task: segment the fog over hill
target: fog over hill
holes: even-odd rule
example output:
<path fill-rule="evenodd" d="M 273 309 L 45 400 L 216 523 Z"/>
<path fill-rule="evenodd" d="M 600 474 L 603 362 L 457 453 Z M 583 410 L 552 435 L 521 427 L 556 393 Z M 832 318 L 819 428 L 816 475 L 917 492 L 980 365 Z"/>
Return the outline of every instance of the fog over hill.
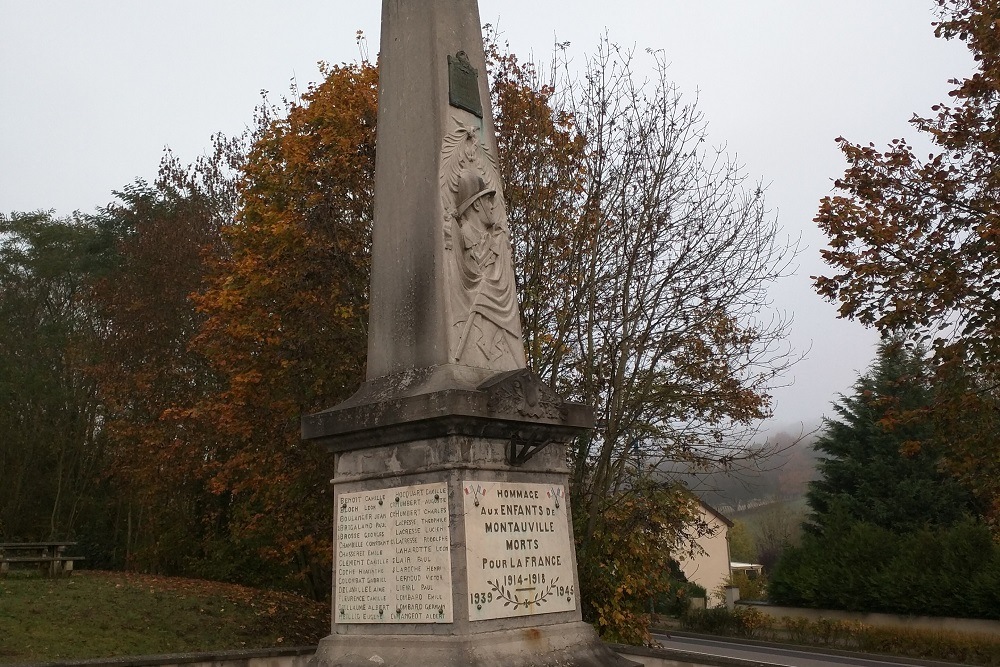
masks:
<path fill-rule="evenodd" d="M 818 425 L 800 425 L 772 431 L 762 448 L 775 453 L 761 461 L 727 470 L 696 471 L 677 464 L 669 469 L 660 468 L 665 476 L 682 482 L 704 501 L 725 514 L 738 512 L 779 500 L 793 500 L 804 496 L 808 483 L 817 477 L 816 465 L 817 455 L 812 446 L 820 432 Z"/>

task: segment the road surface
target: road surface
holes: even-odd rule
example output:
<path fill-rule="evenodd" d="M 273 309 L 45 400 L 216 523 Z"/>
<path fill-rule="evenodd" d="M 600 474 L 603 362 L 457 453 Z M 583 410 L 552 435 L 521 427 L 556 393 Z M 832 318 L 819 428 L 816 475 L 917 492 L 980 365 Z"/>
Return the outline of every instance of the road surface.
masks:
<path fill-rule="evenodd" d="M 687 653 L 743 659 L 770 666 L 791 667 L 886 667 L 944 665 L 950 664 L 924 661 L 908 661 L 902 658 L 885 657 L 876 659 L 872 656 L 851 656 L 826 654 L 807 648 L 788 648 L 740 643 L 736 640 L 718 640 L 700 637 L 654 634 L 653 638 L 665 648 L 683 651 Z"/>

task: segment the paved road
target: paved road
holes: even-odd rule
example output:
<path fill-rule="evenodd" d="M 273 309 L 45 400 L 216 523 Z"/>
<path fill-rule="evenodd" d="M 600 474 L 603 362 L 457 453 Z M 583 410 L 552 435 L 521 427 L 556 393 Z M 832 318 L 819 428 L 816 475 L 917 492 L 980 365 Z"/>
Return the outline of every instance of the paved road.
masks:
<path fill-rule="evenodd" d="M 891 667 L 939 664 L 946 663 L 929 663 L 925 661 L 911 662 L 895 658 L 873 659 L 857 656 L 843 656 L 818 653 L 805 649 L 794 649 L 742 644 L 735 641 L 723 641 L 703 638 L 657 635 L 653 636 L 664 648 L 680 650 L 690 653 L 743 659 L 774 666 L 789 667 Z"/>

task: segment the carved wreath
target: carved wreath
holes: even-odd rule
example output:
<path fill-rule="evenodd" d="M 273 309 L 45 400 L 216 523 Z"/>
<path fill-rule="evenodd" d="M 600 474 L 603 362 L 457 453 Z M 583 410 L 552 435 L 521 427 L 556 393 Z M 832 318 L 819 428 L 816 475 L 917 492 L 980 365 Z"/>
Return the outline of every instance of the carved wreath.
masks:
<path fill-rule="evenodd" d="M 539 606 L 545 603 L 552 594 L 556 591 L 559 578 L 557 576 L 544 591 L 537 591 L 533 597 L 529 597 L 522 600 L 516 591 L 510 591 L 500 583 L 488 580 L 487 582 L 497 594 L 500 599 L 504 601 L 504 608 L 513 605 L 515 609 L 523 606 L 526 610 L 532 606 Z"/>
<path fill-rule="evenodd" d="M 546 384 L 526 370 L 522 370 L 510 374 L 501 381 L 489 387 L 488 409 L 497 414 L 506 415 L 518 415 L 529 418 L 541 418 L 553 420 L 566 419 L 565 406 L 561 397 Z"/>

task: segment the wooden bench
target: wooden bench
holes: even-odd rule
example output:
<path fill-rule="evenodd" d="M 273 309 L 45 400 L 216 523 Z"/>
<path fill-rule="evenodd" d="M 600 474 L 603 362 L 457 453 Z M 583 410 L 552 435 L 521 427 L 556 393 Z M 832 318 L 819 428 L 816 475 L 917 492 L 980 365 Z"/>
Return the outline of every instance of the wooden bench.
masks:
<path fill-rule="evenodd" d="M 76 546 L 77 542 L 37 542 L 33 543 L 0 543 L 0 576 L 7 576 L 11 564 L 37 564 L 45 576 L 54 577 L 71 575 L 74 568 L 74 562 L 84 560 L 84 557 L 66 555 L 65 552 L 68 547 Z"/>

